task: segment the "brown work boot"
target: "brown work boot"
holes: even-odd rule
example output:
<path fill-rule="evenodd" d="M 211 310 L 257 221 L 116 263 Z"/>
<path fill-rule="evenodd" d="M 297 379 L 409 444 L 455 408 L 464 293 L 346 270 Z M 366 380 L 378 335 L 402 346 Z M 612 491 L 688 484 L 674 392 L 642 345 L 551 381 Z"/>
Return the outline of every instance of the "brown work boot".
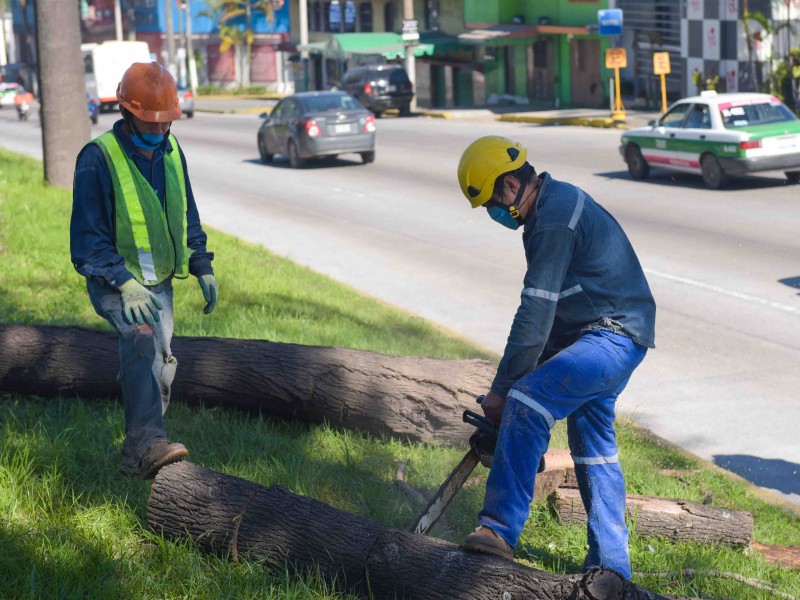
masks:
<path fill-rule="evenodd" d="M 465 541 L 462 547 L 469 551 L 485 553 L 500 557 L 507 560 L 514 561 L 513 548 L 494 531 L 488 527 L 484 526 L 478 526 L 474 532 L 466 537 Z"/>
<path fill-rule="evenodd" d="M 180 461 L 188 455 L 188 451 L 183 444 L 164 439 L 160 439 L 153 442 L 147 449 L 138 462 L 138 468 L 131 468 L 123 463 L 122 470 L 129 475 L 142 479 L 152 479 L 162 467 L 172 463 Z"/>

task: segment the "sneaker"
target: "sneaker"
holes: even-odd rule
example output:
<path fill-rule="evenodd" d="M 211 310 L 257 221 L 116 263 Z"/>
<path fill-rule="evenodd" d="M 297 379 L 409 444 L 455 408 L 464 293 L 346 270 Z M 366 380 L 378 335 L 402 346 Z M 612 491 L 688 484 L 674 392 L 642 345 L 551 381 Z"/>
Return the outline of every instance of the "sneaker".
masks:
<path fill-rule="evenodd" d="M 466 550 L 494 555 L 507 560 L 514 561 L 513 548 L 493 530 L 485 526 L 478 526 L 474 532 L 466 537 L 465 541 L 462 547 Z"/>
<path fill-rule="evenodd" d="M 165 439 L 160 439 L 153 442 L 138 461 L 138 465 L 135 467 L 123 461 L 121 464 L 121 470 L 127 474 L 142 479 L 152 479 L 162 467 L 179 461 L 188 456 L 188 451 L 183 444 L 175 442 L 171 442 Z"/>

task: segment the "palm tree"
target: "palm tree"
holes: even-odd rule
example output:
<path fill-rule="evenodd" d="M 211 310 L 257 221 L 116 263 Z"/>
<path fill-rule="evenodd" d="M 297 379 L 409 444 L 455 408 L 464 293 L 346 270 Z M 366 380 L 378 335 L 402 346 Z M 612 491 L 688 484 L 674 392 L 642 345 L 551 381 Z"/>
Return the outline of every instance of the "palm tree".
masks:
<path fill-rule="evenodd" d="M 239 66 L 237 77 L 237 82 L 240 87 L 246 87 L 250 85 L 250 68 L 252 45 L 255 35 L 253 28 L 253 18 L 256 13 L 263 13 L 268 21 L 274 21 L 275 0 L 206 0 L 207 10 L 200 12 L 205 16 L 212 18 L 218 23 L 219 34 L 221 42 L 218 50 L 223 54 L 234 48 Z M 245 47 L 242 55 L 242 46 Z"/>

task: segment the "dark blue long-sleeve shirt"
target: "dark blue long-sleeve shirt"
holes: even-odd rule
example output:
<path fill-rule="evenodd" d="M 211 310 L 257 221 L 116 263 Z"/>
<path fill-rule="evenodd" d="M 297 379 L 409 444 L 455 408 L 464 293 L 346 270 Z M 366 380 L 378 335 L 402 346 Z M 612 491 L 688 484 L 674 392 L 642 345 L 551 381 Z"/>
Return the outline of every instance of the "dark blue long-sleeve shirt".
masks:
<path fill-rule="evenodd" d="M 74 178 L 72 215 L 70 226 L 71 260 L 76 270 L 83 276 L 101 278 L 109 285 L 117 287 L 134 277 L 124 266 L 124 259 L 117 251 L 115 245 L 115 203 L 113 185 L 110 172 L 102 151 L 96 144 L 90 143 L 83 148 L 77 158 Z M 214 255 L 206 250 L 207 237 L 202 228 L 191 186 L 185 156 L 178 147 L 185 176 L 187 200 L 186 224 L 187 228 L 187 245 L 193 251 L 189 260 L 189 270 L 192 275 L 199 276 L 213 273 L 212 262 Z M 138 152 L 122 129 L 124 121 L 120 120 L 113 125 L 113 130 L 123 150 L 133 161 L 142 175 L 152 187 L 164 208 L 166 181 L 164 159 L 166 154 L 175 150 L 168 139 L 156 149 L 150 159 Z"/>
<path fill-rule="evenodd" d="M 620 333 L 649 348 L 654 348 L 655 303 L 639 261 L 626 235 L 615 219 L 586 193 L 573 185 L 555 180 L 547 173 L 543 173 L 533 214 L 527 220 L 522 237 L 528 264 L 520 304 L 515 316 L 502 359 L 491 390 L 503 397 L 517 380 L 533 369 L 545 349 L 548 355 L 561 350 L 577 339 L 583 331 L 600 328 Z"/>

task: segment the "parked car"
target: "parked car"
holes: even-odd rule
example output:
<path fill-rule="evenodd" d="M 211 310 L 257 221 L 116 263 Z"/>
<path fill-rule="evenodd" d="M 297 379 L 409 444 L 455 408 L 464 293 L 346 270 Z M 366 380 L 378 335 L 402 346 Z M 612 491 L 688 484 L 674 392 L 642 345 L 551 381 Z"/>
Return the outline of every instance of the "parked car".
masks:
<path fill-rule="evenodd" d="M 178 98 L 183 114 L 185 114 L 187 118 L 191 119 L 194 115 L 194 96 L 190 89 L 178 89 Z"/>
<path fill-rule="evenodd" d="M 748 93 L 721 93 L 707 91 L 698 96 L 689 97 L 675 102 L 658 121 L 652 121 L 648 126 L 632 129 L 623 133 L 619 150 L 633 179 L 645 179 L 652 167 L 701 175 L 706 186 L 712 189 L 720 188 L 732 177 L 760 171 L 783 170 L 790 183 L 800 183 L 800 119 L 778 99 L 770 94 Z"/>
<path fill-rule="evenodd" d="M 340 91 L 296 93 L 281 100 L 270 114 L 262 113 L 263 122 L 258 130 L 257 141 L 261 160 L 265 163 L 270 163 L 275 155 L 287 155 L 291 166 L 297 168 L 304 166 L 308 158 L 331 157 L 346 153 L 358 153 L 365 165 L 375 160 L 375 116 L 350 95 Z"/>
<path fill-rule="evenodd" d="M 375 65 L 355 67 L 346 72 L 337 86 L 338 89 L 348 92 L 379 118 L 386 109 L 393 108 L 398 109 L 401 116 L 406 116 L 410 114 L 410 104 L 414 94 L 413 86 L 404 68 L 398 64 Z"/>
<path fill-rule="evenodd" d="M 99 99 L 93 96 L 87 92 L 86 94 L 88 111 L 89 117 L 92 124 L 97 124 L 99 119 L 100 105 Z"/>
<path fill-rule="evenodd" d="M 14 100 L 17 93 L 25 91 L 19 83 L 0 83 L 0 107 L 9 106 L 13 107 L 15 104 Z"/>

